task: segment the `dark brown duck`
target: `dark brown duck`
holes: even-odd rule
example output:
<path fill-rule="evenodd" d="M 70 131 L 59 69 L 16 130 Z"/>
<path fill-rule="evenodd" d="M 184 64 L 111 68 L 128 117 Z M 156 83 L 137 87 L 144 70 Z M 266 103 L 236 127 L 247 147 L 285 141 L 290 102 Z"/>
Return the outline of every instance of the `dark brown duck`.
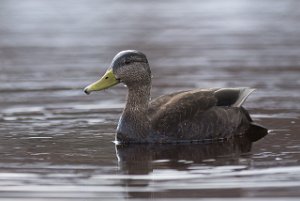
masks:
<path fill-rule="evenodd" d="M 122 82 L 128 87 L 128 93 L 127 102 L 119 121 L 117 129 L 116 140 L 123 143 L 176 143 L 210 142 L 223 140 L 233 138 L 237 136 L 245 136 L 252 141 L 256 141 L 263 137 L 267 134 L 267 129 L 253 122 L 249 114 L 242 106 L 246 98 L 255 90 L 250 88 L 225 88 L 197 89 L 178 92 L 162 96 L 150 101 L 151 77 L 151 71 L 146 56 L 141 52 L 134 50 L 127 50 L 119 53 L 113 59 L 110 67 L 102 78 L 88 86 L 83 90 L 88 94 L 93 91 L 99 91 L 110 87 Z"/>

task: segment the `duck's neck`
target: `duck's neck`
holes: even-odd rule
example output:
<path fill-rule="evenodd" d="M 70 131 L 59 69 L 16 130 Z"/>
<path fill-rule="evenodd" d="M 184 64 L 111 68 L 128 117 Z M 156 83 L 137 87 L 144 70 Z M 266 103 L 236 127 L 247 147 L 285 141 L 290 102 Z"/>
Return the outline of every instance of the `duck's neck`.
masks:
<path fill-rule="evenodd" d="M 146 138 L 149 133 L 150 125 L 149 120 L 147 114 L 150 97 L 150 93 L 151 85 L 141 85 L 137 86 L 128 86 L 128 91 L 127 102 L 119 123 L 117 131 L 117 136 L 118 140 L 123 141 L 141 141 Z"/>
<path fill-rule="evenodd" d="M 129 112 L 133 112 L 131 111 L 138 112 L 143 112 L 148 110 L 148 106 L 150 98 L 150 91 L 151 87 L 149 86 L 143 85 L 145 86 L 131 87 L 129 85 L 128 89 L 128 93 L 126 106 L 124 112 L 128 111 Z"/>

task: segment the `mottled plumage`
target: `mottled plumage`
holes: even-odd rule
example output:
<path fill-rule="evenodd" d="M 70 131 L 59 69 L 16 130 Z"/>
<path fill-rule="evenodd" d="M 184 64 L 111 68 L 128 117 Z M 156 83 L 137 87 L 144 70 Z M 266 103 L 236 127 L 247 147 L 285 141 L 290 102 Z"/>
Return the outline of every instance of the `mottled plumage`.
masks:
<path fill-rule="evenodd" d="M 114 85 L 119 82 L 123 82 L 128 88 L 128 94 L 126 106 L 120 118 L 117 130 L 116 139 L 121 142 L 126 143 L 185 143 L 208 142 L 224 140 L 238 136 L 247 136 L 251 141 L 255 141 L 263 137 L 267 134 L 267 130 L 259 125 L 254 124 L 248 112 L 241 106 L 246 99 L 254 90 L 249 88 L 225 88 L 197 89 L 178 92 L 158 97 L 150 102 L 151 76 L 151 71 L 146 57 L 143 53 L 133 50 L 128 50 L 119 53 L 115 56 L 110 67 L 105 76 L 99 81 L 92 84 L 85 89 L 86 93 L 103 89 Z"/>

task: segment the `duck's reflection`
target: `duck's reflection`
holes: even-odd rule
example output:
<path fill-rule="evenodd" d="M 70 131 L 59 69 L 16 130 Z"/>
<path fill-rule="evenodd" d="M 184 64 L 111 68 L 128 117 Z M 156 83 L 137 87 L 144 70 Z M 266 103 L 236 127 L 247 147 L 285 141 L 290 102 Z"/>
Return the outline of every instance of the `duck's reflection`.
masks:
<path fill-rule="evenodd" d="M 192 165 L 205 165 L 207 164 L 215 166 L 224 165 L 235 165 L 240 164 L 240 160 L 241 155 L 250 152 L 252 143 L 247 138 L 236 138 L 229 141 L 209 144 L 154 144 L 150 145 L 140 144 L 120 145 L 116 145 L 116 152 L 119 162 L 120 173 L 128 175 L 147 175 L 156 170 L 162 169 L 177 170 L 187 170 Z M 146 187 L 151 181 L 146 179 L 144 180 L 137 180 L 133 179 L 124 180 L 124 186 L 129 187 Z M 152 197 L 158 192 L 133 192 L 129 190 L 128 196 L 133 197 Z"/>
<path fill-rule="evenodd" d="M 156 163 L 156 161 L 166 161 L 163 166 L 164 168 L 179 169 L 184 169 L 193 164 L 205 163 L 206 160 L 210 161 L 214 161 L 214 165 L 218 165 L 235 164 L 238 160 L 241 154 L 250 152 L 252 143 L 246 138 L 237 138 L 227 141 L 208 144 L 142 144 L 116 145 L 116 152 L 119 162 L 120 170 L 129 174 L 146 174 L 153 171 L 153 169 L 162 167 L 161 163 Z M 182 162 L 184 161 L 189 161 L 189 163 Z"/>

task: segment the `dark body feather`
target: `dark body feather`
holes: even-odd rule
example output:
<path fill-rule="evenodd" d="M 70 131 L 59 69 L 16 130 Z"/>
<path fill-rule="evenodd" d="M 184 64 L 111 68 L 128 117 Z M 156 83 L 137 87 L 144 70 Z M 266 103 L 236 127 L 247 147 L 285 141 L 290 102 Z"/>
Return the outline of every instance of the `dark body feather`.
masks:
<path fill-rule="evenodd" d="M 252 120 L 247 112 L 241 105 L 253 90 L 248 88 L 214 88 L 212 89 L 200 89 L 178 92 L 159 97 L 150 102 L 147 112 L 143 114 L 148 118 L 148 133 L 138 140 L 136 137 L 130 138 L 128 134 L 126 135 L 119 133 L 119 140 L 123 142 L 139 142 L 162 143 L 186 143 L 209 142 L 226 140 L 237 136 L 252 135 L 248 131 L 252 125 Z M 250 137 L 251 141 L 256 141 L 267 134 L 267 130 L 262 127 L 261 133 L 255 133 L 256 137 Z M 138 123 L 140 127 L 145 127 L 144 122 Z"/>
<path fill-rule="evenodd" d="M 149 108 L 149 112 L 151 120 L 152 128 L 158 141 L 165 142 L 172 142 L 176 141 L 187 142 L 207 141 L 224 140 L 235 136 L 242 135 L 249 127 L 251 121 L 250 117 L 245 110 L 239 107 L 231 107 L 238 99 L 238 92 L 242 89 L 222 89 L 222 96 L 218 96 L 219 94 L 215 92 L 221 89 L 200 89 L 195 90 L 179 92 L 160 97 L 150 102 Z M 229 92 L 225 96 L 223 95 L 225 91 Z"/>

